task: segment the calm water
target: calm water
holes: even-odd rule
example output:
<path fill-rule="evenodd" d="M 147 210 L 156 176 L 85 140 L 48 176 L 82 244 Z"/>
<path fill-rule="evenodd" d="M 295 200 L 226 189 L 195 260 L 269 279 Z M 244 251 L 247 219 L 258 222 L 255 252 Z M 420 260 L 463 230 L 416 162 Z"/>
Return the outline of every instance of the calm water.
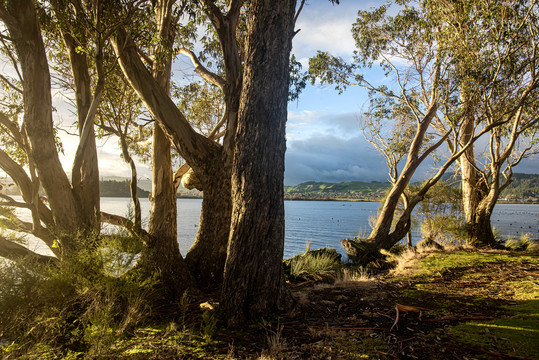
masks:
<path fill-rule="evenodd" d="M 311 242 L 311 249 L 326 247 L 335 248 L 341 253 L 345 253 L 339 242 L 342 239 L 366 234 L 370 231 L 369 218 L 375 214 L 380 203 L 374 202 L 309 201 L 285 201 L 285 258 L 304 252 L 306 243 Z M 539 238 L 539 204 L 497 204 L 492 219 L 493 226 L 505 236 L 519 236 L 525 233 L 530 233 L 535 238 Z M 198 226 L 201 203 L 201 199 L 178 199 L 178 207 L 179 215 L 178 219 L 179 243 L 182 254 L 186 253 L 194 240 Z M 102 198 L 102 210 L 122 215 L 126 214 L 129 202 L 128 198 Z M 150 205 L 148 199 L 141 199 L 142 214 L 149 214 Z M 414 241 L 420 240 L 417 229 L 413 234 Z"/>
<path fill-rule="evenodd" d="M 351 238 L 355 236 L 369 234 L 369 217 L 375 215 L 379 204 L 375 202 L 306 201 L 285 201 L 286 226 L 285 231 L 285 259 L 297 254 L 303 253 L 307 242 L 311 242 L 311 250 L 324 247 L 335 248 L 341 253 L 345 253 L 339 242 L 342 238 Z M 511 236 L 518 237 L 523 234 L 530 233 L 533 238 L 539 238 L 539 204 L 497 204 L 492 219 L 492 224 L 504 237 Z M 198 228 L 201 203 L 201 199 L 178 199 L 178 235 L 181 252 L 184 256 L 193 242 Z M 127 215 L 130 204 L 130 198 L 102 198 L 101 206 L 103 211 L 120 215 Z M 149 199 L 141 199 L 143 221 L 147 221 L 150 209 Z M 48 253 L 48 248 L 36 242 L 32 242 L 32 248 L 39 252 Z M 416 229 L 413 235 L 414 242 L 419 240 L 419 234 Z"/>

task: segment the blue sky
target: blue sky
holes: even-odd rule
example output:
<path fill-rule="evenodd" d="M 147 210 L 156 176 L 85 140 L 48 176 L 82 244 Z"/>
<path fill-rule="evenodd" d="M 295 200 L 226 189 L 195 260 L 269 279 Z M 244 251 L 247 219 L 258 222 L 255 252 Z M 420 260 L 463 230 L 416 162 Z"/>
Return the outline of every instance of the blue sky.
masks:
<path fill-rule="evenodd" d="M 292 185 L 311 180 L 335 182 L 359 180 L 364 181 L 384 181 L 388 178 L 385 162 L 375 149 L 364 139 L 359 127 L 358 120 L 360 115 L 368 106 L 367 92 L 359 88 L 351 88 L 340 95 L 330 86 L 308 85 L 301 95 L 299 100 L 288 104 L 289 116 L 287 126 L 287 145 L 285 179 L 285 185 Z M 359 8 L 366 9 L 383 4 L 381 0 L 361 1 L 341 0 L 341 5 L 333 5 L 327 0 L 308 0 L 296 25 L 300 32 L 295 36 L 292 51 L 307 70 L 308 58 L 315 55 L 317 50 L 323 50 L 346 59 L 352 57 L 354 45 L 350 30 Z M 129 177 L 129 167 L 122 161 L 116 139 L 111 138 L 99 145 L 99 163 L 101 176 L 116 176 Z M 69 171 L 76 148 L 78 139 L 74 137 L 62 136 L 64 142 L 65 154 L 63 161 L 65 169 Z M 523 162 L 516 168 L 514 172 L 539 173 L 539 156 Z M 374 69 L 365 72 L 365 76 L 374 83 L 388 81 L 379 70 Z M 189 62 L 184 59 L 178 59 L 174 70 L 177 75 L 188 74 Z M 138 172 L 140 176 L 149 178 L 151 174 L 149 164 L 138 163 Z M 428 164 L 417 170 L 415 180 L 421 180 L 430 169 Z M 63 111 L 64 115 L 57 113 L 64 123 L 69 123 L 68 114 Z M 62 94 L 57 94 L 55 98 L 61 102 Z M 58 110 L 63 107 L 57 103 Z"/>

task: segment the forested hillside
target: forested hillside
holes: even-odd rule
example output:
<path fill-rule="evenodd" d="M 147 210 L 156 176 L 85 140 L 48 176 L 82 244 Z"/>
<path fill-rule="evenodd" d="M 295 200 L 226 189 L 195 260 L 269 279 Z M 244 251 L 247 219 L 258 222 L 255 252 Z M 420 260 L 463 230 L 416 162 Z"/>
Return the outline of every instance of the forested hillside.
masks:
<path fill-rule="evenodd" d="M 386 182 L 378 182 L 374 181 L 369 183 L 358 181 L 335 183 L 309 181 L 293 186 L 285 186 L 285 197 L 289 199 L 346 199 L 369 200 L 377 200 L 381 199 L 389 188 L 390 184 Z"/>
<path fill-rule="evenodd" d="M 386 192 L 390 187 L 390 183 L 374 181 L 370 183 L 358 181 L 335 183 L 309 181 L 293 186 L 285 186 L 285 197 L 288 199 L 349 199 L 371 201 L 378 201 L 382 199 Z M 511 184 L 502 192 L 501 199 L 515 201 L 539 201 L 539 174 L 532 174 L 514 173 Z M 444 181 L 449 181 L 453 186 L 460 187 L 459 179 L 455 178 L 454 174 L 451 173 L 444 176 Z"/>
<path fill-rule="evenodd" d="M 521 174 L 517 173 L 513 175 L 513 180 L 509 186 L 501 193 L 501 199 L 505 198 L 509 200 L 525 200 L 530 199 L 535 201 L 539 200 L 539 174 Z"/>
<path fill-rule="evenodd" d="M 130 190 L 129 186 L 130 186 L 129 180 L 120 181 L 108 180 L 101 180 L 100 183 L 100 197 L 130 197 Z M 148 198 L 149 192 L 142 189 L 138 186 L 138 198 Z"/>

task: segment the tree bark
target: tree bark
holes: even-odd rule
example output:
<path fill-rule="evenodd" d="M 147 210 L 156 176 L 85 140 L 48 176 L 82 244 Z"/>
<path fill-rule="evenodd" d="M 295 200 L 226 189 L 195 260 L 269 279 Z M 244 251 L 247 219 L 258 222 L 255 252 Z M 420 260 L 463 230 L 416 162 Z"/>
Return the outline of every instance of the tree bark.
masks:
<path fill-rule="evenodd" d="M 88 117 L 92 102 L 91 81 L 87 53 L 79 48 L 88 48 L 88 41 L 84 27 L 87 25 L 83 15 L 79 10 L 70 15 L 64 4 L 57 1 L 51 1 L 56 15 L 60 21 L 60 32 L 66 47 L 72 73 L 77 110 L 79 138 L 83 140 L 83 129 L 87 121 L 95 121 L 93 116 Z M 79 207 L 82 223 L 90 230 L 99 231 L 100 222 L 99 218 L 100 212 L 99 177 L 97 152 L 94 127 L 90 126 L 88 132 L 82 152 L 78 153 L 79 158 L 74 161 L 75 166 L 72 170 L 72 188 Z M 97 34 L 98 40 L 96 46 L 100 48 L 100 34 Z M 102 49 L 98 48 L 96 57 L 102 55 Z M 96 29 L 100 30 L 99 16 L 97 16 L 98 22 Z M 83 8 L 82 4 L 78 3 L 79 8 Z M 102 58 L 95 61 L 102 62 Z M 102 63 L 97 65 L 102 66 Z"/>
<path fill-rule="evenodd" d="M 234 149 L 234 158 L 232 172 L 232 195 L 233 203 L 230 236 L 221 299 L 221 307 L 229 326 L 237 326 L 277 311 L 280 303 L 285 302 L 286 293 L 283 289 L 282 261 L 284 245 L 284 213 L 283 192 L 285 141 L 285 130 L 289 77 L 288 68 L 296 0 L 255 0 L 250 3 L 248 23 L 246 53 L 243 76 L 243 84 Z"/>
<path fill-rule="evenodd" d="M 215 165 L 215 171 L 212 177 L 208 181 L 204 190 L 204 194 L 198 231 L 195 241 L 186 256 L 186 261 L 192 274 L 201 288 L 219 288 L 222 282 L 224 267 L 227 255 L 227 246 L 230 228 L 230 224 L 232 203 L 230 195 L 230 168 L 220 161 L 217 161 Z"/>
<path fill-rule="evenodd" d="M 137 266 L 151 276 L 157 276 L 160 283 L 158 288 L 165 290 L 166 302 L 174 301 L 180 298 L 185 290 L 192 285 L 190 276 L 185 262 L 180 253 L 177 237 L 177 220 L 176 193 L 174 184 L 171 155 L 171 141 L 156 121 L 153 130 L 152 155 L 152 181 L 151 210 L 148 228 L 149 240 L 143 250 Z M 158 85 L 167 95 L 170 91 L 170 82 L 172 58 L 171 51 L 175 34 L 172 22 L 172 5 L 174 1 L 166 0 L 160 0 L 155 3 L 154 13 L 158 27 L 159 41 L 154 50 L 154 60 L 152 74 Z"/>

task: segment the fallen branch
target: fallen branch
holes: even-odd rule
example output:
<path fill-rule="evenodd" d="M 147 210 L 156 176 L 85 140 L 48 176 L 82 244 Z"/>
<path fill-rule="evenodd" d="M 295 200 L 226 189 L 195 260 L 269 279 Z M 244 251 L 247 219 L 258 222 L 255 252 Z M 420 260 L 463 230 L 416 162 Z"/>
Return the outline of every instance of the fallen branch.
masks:
<path fill-rule="evenodd" d="M 428 309 L 419 307 L 412 306 L 406 305 L 398 304 L 395 306 L 396 316 L 395 320 L 390 330 L 391 332 L 395 326 L 396 327 L 399 320 L 400 314 L 400 312 L 406 313 L 410 312 L 414 312 L 419 313 L 419 318 L 421 321 L 422 311 L 433 311 Z"/>
<path fill-rule="evenodd" d="M 386 331 L 390 331 L 390 329 L 389 328 L 371 327 L 345 327 L 329 326 L 309 325 L 308 326 L 308 327 L 313 328 L 325 329 L 340 330 L 365 330 Z"/>
<path fill-rule="evenodd" d="M 30 250 L 24 246 L 11 241 L 0 235 L 0 257 L 4 257 L 11 260 L 16 261 L 25 258 L 29 258 L 40 263 L 45 264 L 54 263 L 59 261 L 58 258 L 50 256 L 39 254 Z"/>

